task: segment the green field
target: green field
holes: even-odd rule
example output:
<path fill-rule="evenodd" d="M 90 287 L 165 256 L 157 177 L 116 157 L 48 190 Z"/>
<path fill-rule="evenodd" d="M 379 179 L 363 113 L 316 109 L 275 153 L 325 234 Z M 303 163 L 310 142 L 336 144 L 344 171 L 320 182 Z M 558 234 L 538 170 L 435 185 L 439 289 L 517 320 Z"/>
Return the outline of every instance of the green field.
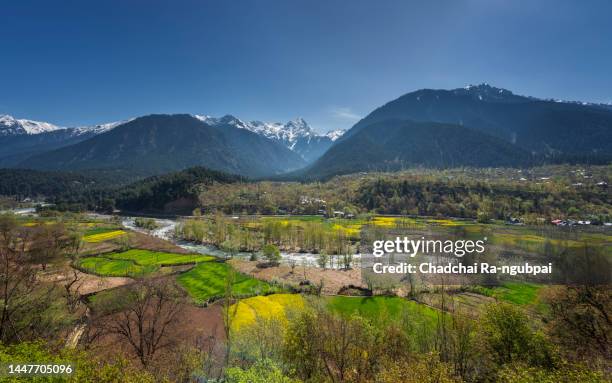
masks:
<path fill-rule="evenodd" d="M 90 257 L 84 258 L 79 261 L 78 266 L 86 271 L 97 275 L 106 276 L 127 276 L 132 277 L 149 275 L 158 271 L 162 265 L 177 265 L 211 261 L 215 259 L 214 257 L 205 255 L 188 255 L 160 252 L 138 249 L 133 249 L 124 252 L 107 254 L 95 257 Z"/>
<path fill-rule="evenodd" d="M 413 301 L 398 297 L 385 296 L 363 297 L 336 296 L 327 298 L 329 307 L 334 311 L 344 315 L 349 315 L 357 314 L 375 323 L 385 324 L 392 320 L 404 318 L 413 323 L 415 328 L 419 326 L 425 326 L 433 329 L 436 325 L 440 312 L 428 306 Z"/>
<path fill-rule="evenodd" d="M 178 265 L 212 261 L 216 258 L 208 255 L 194 254 L 186 255 L 173 253 L 161 252 L 139 249 L 133 249 L 119 253 L 113 253 L 105 257 L 110 259 L 131 261 L 139 265 L 145 266 L 152 265 Z"/>
<path fill-rule="evenodd" d="M 78 264 L 79 267 L 85 271 L 90 273 L 102 276 L 123 276 L 134 277 L 147 275 L 156 271 L 160 268 L 155 265 L 142 266 L 132 261 L 117 259 L 112 259 L 101 257 L 88 257 L 82 259 Z"/>
<path fill-rule="evenodd" d="M 180 275 L 177 279 L 179 283 L 193 298 L 198 304 L 213 298 L 222 297 L 225 293 L 226 279 L 230 266 L 224 263 L 208 262 L 201 263 L 192 269 Z M 280 289 L 265 282 L 237 273 L 233 287 L 233 295 L 242 297 L 251 296 L 274 291 L 280 291 Z"/>
<path fill-rule="evenodd" d="M 522 306 L 538 304 L 539 292 L 544 286 L 538 284 L 523 282 L 504 282 L 500 287 L 485 287 L 479 286 L 474 288 L 474 292 L 493 297 L 497 299 Z"/>
<path fill-rule="evenodd" d="M 118 230 L 122 229 L 121 228 L 115 227 L 95 227 L 89 229 L 85 231 L 84 236 L 89 236 L 93 235 L 106 233 Z"/>

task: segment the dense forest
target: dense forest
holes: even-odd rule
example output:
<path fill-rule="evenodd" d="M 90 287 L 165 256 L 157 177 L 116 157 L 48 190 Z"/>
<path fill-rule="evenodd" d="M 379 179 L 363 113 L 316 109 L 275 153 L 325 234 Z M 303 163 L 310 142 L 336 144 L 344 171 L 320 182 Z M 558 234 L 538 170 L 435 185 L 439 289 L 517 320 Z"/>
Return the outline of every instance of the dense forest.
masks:
<path fill-rule="evenodd" d="M 333 215 L 337 213 L 351 215 L 363 213 L 444 216 L 478 219 L 482 220 L 518 218 L 530 223 L 536 223 L 540 220 L 561 218 L 588 219 L 596 223 L 610 220 L 610 189 L 608 184 L 612 176 L 612 166 L 599 166 L 583 167 L 563 165 L 540 167 L 522 170 L 502 168 L 479 169 L 465 168 L 445 170 L 417 169 L 393 173 L 362 173 L 337 177 L 325 182 L 287 182 L 253 181 L 200 167 L 160 176 L 155 176 L 124 186 L 105 181 L 109 176 L 90 176 L 68 173 L 49 173 L 26 170 L 3 170 L 0 185 L 0 194 L 12 196 L 19 200 L 24 198 L 46 196 L 48 202 L 56 204 L 55 209 L 78 211 L 92 210 L 109 212 L 115 210 L 136 211 L 178 214 L 190 214 L 195 208 L 205 214 L 217 211 L 229 214 L 308 214 Z"/>

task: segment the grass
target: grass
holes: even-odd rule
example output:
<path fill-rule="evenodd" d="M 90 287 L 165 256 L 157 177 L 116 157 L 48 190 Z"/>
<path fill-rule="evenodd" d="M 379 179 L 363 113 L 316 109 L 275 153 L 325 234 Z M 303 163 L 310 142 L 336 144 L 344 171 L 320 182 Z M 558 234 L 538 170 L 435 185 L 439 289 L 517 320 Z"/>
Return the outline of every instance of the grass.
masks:
<path fill-rule="evenodd" d="M 152 273 L 158 270 L 158 267 L 154 265 L 145 266 L 139 265 L 132 261 L 116 259 L 110 259 L 102 257 L 88 257 L 82 259 L 79 263 L 79 267 L 90 273 L 103 276 L 108 276 L 123 277 L 127 276 L 131 277 L 140 276 L 144 276 Z"/>
<path fill-rule="evenodd" d="M 172 253 L 161 252 L 139 249 L 134 249 L 118 253 L 112 253 L 96 257 L 87 257 L 80 260 L 79 266 L 86 271 L 97 275 L 106 276 L 127 276 L 131 277 L 140 276 L 145 276 L 159 271 L 161 266 L 189 264 L 212 261 L 215 257 L 204 255 L 187 255 Z"/>
<path fill-rule="evenodd" d="M 435 330 L 440 312 L 434 309 L 416 302 L 397 297 L 360 297 L 334 296 L 320 298 L 326 303 L 328 308 L 334 312 L 347 317 L 358 315 L 368 320 L 375 326 L 386 326 L 390 321 L 405 318 L 409 324 L 405 331 L 416 332 L 425 332 Z M 269 319 L 273 318 L 278 321 L 281 326 L 287 319 L 286 313 L 291 309 L 300 309 L 305 306 L 306 302 L 302 296 L 297 294 L 274 294 L 266 296 L 261 296 L 245 299 L 231 306 L 230 311 L 233 318 L 232 323 L 232 330 L 238 330 L 255 322 L 257 318 Z"/>
<path fill-rule="evenodd" d="M 411 321 L 419 322 L 429 327 L 435 327 L 437 320 L 439 311 L 417 302 L 398 297 L 377 296 L 373 297 L 359 297 L 336 296 L 328 298 L 328 306 L 334 311 L 347 316 L 357 314 L 375 323 L 383 324 L 390 320 L 399 319 L 404 315 L 408 317 Z"/>
<path fill-rule="evenodd" d="M 126 232 L 122 230 L 110 230 L 112 231 L 107 231 L 99 233 L 88 235 L 83 236 L 84 241 L 93 243 L 102 242 L 107 240 L 116 238 L 122 236 L 126 234 Z"/>
<path fill-rule="evenodd" d="M 177 279 L 179 283 L 190 295 L 197 303 L 202 303 L 206 301 L 224 296 L 225 292 L 227 276 L 231 266 L 225 263 L 209 262 L 205 262 L 199 264 L 192 269 L 180 275 Z M 234 296 L 246 297 L 270 292 L 279 291 L 280 289 L 267 283 L 236 272 L 233 287 L 233 292 Z"/>
<path fill-rule="evenodd" d="M 115 260 L 122 260 L 131 261 L 139 265 L 145 266 L 152 265 L 156 265 L 160 266 L 165 265 L 178 265 L 189 264 L 212 261 L 215 257 L 207 255 L 196 254 L 188 255 L 154 251 L 139 249 L 132 249 L 127 251 L 119 253 L 113 253 L 107 256 L 107 258 Z"/>
<path fill-rule="evenodd" d="M 505 282 L 499 287 L 490 288 L 486 287 L 481 287 L 485 296 L 486 295 L 491 296 L 500 300 L 522 306 L 536 304 L 538 299 L 539 293 L 543 286 L 536 284 L 524 282 Z"/>

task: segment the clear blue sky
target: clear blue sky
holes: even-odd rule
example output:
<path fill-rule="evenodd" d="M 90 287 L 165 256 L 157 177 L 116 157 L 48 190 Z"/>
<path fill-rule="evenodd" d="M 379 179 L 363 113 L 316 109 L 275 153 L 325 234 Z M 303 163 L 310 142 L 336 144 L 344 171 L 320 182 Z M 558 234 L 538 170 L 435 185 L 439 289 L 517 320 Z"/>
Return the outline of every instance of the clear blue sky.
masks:
<path fill-rule="evenodd" d="M 372 109 L 407 92 L 422 88 L 457 88 L 469 83 L 487 82 L 526 95 L 601 102 L 612 102 L 612 1 L 525 1 L 477 0 L 422 1 L 286 0 L 202 1 L 96 1 L 0 0 L 0 112 L 69 126 L 107 122 L 151 113 L 201 113 L 215 116 L 230 113 L 244 119 L 284 121 L 301 115 L 319 131 L 348 127 Z"/>

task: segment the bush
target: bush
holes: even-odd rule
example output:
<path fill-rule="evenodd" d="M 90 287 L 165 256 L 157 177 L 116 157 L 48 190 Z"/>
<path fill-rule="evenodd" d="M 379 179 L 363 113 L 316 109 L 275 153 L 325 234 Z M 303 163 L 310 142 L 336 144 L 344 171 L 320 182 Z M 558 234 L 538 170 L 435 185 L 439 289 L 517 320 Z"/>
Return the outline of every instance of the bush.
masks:
<path fill-rule="evenodd" d="M 281 258 L 280 251 L 277 246 L 276 246 L 272 244 L 268 244 L 264 246 L 263 251 L 263 256 L 271 263 L 277 263 L 279 262 Z"/>

